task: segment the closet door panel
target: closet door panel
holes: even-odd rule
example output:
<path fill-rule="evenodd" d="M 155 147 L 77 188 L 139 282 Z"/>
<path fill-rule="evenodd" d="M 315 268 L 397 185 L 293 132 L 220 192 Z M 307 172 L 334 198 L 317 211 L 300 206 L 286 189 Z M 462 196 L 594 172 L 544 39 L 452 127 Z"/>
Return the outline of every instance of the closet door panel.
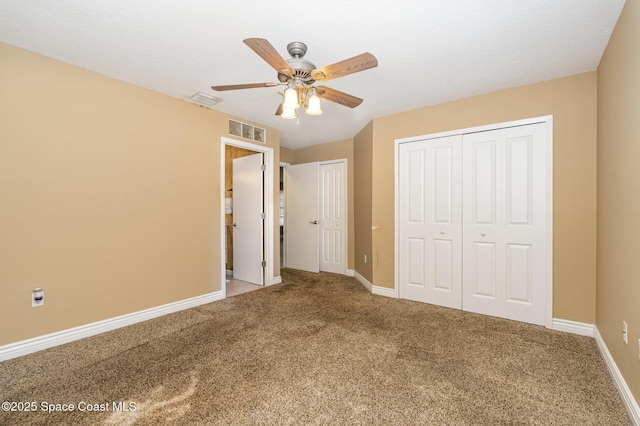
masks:
<path fill-rule="evenodd" d="M 400 274 L 399 293 L 400 297 L 460 309 L 462 305 L 461 222 L 462 215 L 461 196 L 462 183 L 461 160 L 461 135 L 409 143 L 400 146 L 399 183 L 399 205 L 400 237 L 399 252 Z M 418 253 L 418 240 L 424 249 L 421 268 L 417 265 L 417 254 L 411 254 L 409 250 Z M 418 277 L 424 281 L 417 284 Z"/>
<path fill-rule="evenodd" d="M 500 131 L 466 134 L 463 139 L 463 160 L 464 164 L 463 197 L 463 310 L 496 316 L 500 316 L 500 308 L 503 288 L 501 281 L 501 274 L 504 269 L 504 259 L 501 253 L 501 215 L 503 210 L 499 204 L 504 177 L 503 167 L 503 145 L 500 139 Z"/>
<path fill-rule="evenodd" d="M 546 314 L 546 222 L 546 140 L 545 123 L 502 129 L 505 154 L 505 228 L 504 232 L 505 282 L 505 292 L 501 307 L 501 317 L 535 324 L 544 325 Z"/>
<path fill-rule="evenodd" d="M 426 195 L 425 179 L 426 151 L 424 144 L 418 143 L 400 145 L 399 158 L 399 207 L 398 211 L 400 228 L 398 237 L 399 265 L 399 296 L 405 299 L 426 302 L 426 289 L 425 266 L 427 235 L 427 223 L 425 199 Z"/>
<path fill-rule="evenodd" d="M 464 212 L 463 233 L 463 309 L 479 313 L 543 325 L 545 321 L 545 201 L 545 124 L 533 124 L 465 135 L 463 139 L 463 154 L 464 170 L 469 172 L 463 177 L 463 208 Z M 486 251 L 489 245 L 493 246 L 493 256 L 481 255 L 481 246 Z"/>

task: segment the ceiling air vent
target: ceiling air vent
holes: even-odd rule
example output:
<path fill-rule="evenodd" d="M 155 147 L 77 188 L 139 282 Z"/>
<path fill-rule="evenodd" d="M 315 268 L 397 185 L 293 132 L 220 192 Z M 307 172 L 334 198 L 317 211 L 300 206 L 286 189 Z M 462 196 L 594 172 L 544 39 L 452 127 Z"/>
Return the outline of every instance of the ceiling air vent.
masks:
<path fill-rule="evenodd" d="M 206 93 L 202 92 L 197 92 L 189 98 L 190 101 L 199 105 L 206 107 L 211 107 L 218 103 L 222 101 L 222 99 Z"/>

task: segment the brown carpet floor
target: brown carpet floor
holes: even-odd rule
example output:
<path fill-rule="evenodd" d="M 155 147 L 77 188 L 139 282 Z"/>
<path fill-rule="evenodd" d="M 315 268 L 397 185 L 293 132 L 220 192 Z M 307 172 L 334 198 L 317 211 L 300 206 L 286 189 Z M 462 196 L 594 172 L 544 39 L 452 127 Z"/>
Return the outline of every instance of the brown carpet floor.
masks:
<path fill-rule="evenodd" d="M 352 278 L 327 273 L 313 274 L 284 269 L 283 283 L 8 361 L 0 363 L 0 401 L 36 402 L 37 412 L 0 412 L 1 425 L 36 424 L 93 425 L 97 424 L 146 425 L 158 424 L 265 425 L 335 424 L 430 425 L 627 425 L 631 423 L 593 339 L 530 325 L 413 302 L 372 295 Z M 44 404 L 74 404 L 74 411 L 43 412 Z M 131 409 L 136 411 L 114 411 L 114 402 Z M 87 407 L 108 411 L 85 411 Z"/>

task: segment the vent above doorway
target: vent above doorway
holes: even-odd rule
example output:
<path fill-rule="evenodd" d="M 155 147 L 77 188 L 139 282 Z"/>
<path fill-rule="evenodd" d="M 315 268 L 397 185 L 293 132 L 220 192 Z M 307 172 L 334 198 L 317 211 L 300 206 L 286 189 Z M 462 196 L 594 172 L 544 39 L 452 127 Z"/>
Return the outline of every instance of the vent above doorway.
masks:
<path fill-rule="evenodd" d="M 235 120 L 229 120 L 229 134 L 252 140 L 258 142 L 262 143 L 266 143 L 266 133 L 265 129 L 253 126 L 249 124 L 240 122 Z"/>

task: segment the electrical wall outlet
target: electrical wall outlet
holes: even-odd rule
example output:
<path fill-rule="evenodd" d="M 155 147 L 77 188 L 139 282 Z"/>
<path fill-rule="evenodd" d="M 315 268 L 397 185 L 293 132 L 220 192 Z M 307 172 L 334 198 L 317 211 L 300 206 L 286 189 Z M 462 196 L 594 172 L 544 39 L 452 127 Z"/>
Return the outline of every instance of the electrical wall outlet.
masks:
<path fill-rule="evenodd" d="M 367 256 L 368 255 L 364 254 L 364 262 L 366 265 L 367 261 Z"/>
<path fill-rule="evenodd" d="M 626 343 L 624 344 L 628 344 L 628 329 L 627 324 L 624 320 L 623 322 L 623 326 L 622 333 L 623 341 Z"/>

